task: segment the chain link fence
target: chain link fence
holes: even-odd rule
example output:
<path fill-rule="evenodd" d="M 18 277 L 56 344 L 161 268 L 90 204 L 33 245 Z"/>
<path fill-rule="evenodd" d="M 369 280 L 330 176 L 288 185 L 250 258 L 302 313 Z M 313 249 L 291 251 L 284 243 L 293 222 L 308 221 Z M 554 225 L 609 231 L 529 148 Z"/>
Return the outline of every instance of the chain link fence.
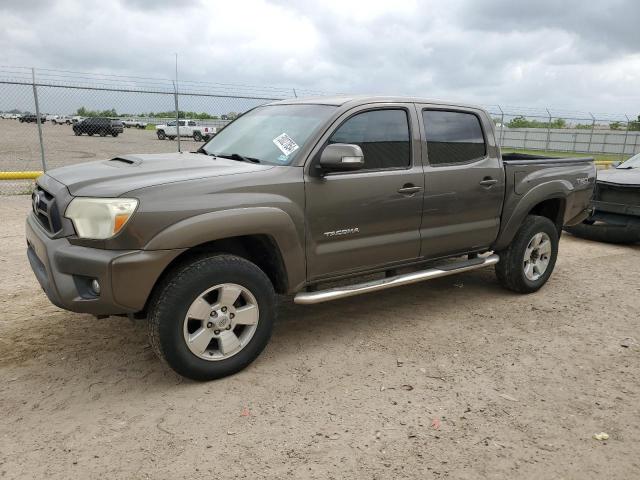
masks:
<path fill-rule="evenodd" d="M 238 115 L 256 106 L 276 100 L 302 96 L 320 96 L 326 93 L 316 91 L 208 82 L 180 81 L 155 78 L 88 73 L 59 70 L 16 67 L 0 67 L 0 194 L 30 193 L 36 172 L 53 168 L 130 153 L 157 153 L 194 150 Z M 640 151 L 640 122 L 623 115 L 615 115 L 491 105 L 486 107 L 493 117 L 499 142 L 507 150 L 589 154 L 601 161 L 622 160 Z M 81 121 L 97 122 L 99 118 L 123 126 L 114 132 L 110 125 L 88 131 L 83 130 Z"/>

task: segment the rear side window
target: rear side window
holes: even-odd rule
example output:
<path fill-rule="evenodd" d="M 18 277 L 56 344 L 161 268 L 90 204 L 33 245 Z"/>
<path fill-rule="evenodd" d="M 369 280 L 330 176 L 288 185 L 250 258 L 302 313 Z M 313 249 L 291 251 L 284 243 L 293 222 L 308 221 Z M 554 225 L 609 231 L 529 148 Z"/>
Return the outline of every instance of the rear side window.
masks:
<path fill-rule="evenodd" d="M 188 126 L 196 126 L 196 122 L 192 121 L 189 121 L 188 124 Z"/>
<path fill-rule="evenodd" d="M 410 138 L 408 119 L 405 111 L 401 109 L 389 109 L 387 110 L 377 110 L 360 113 L 353 116 L 340 126 L 329 139 L 330 144 L 337 143 L 358 144 L 363 151 L 365 164 L 363 169 L 405 168 L 409 166 L 411 161 Z"/>
<path fill-rule="evenodd" d="M 423 110 L 423 117 L 426 133 L 428 160 L 431 165 L 465 163 L 481 158 L 486 154 L 486 149 L 484 137 L 478 117 L 470 113 L 432 110 Z"/>

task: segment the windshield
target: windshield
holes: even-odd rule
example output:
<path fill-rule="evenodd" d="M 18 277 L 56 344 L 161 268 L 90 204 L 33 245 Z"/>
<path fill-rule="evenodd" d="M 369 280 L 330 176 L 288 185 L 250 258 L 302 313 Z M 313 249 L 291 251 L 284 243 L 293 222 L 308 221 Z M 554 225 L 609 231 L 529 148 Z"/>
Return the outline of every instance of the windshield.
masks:
<path fill-rule="evenodd" d="M 262 163 L 269 163 L 281 165 L 289 165 L 296 157 L 302 148 L 317 128 L 334 112 L 336 107 L 324 105 L 272 105 L 257 108 L 248 112 L 223 129 L 206 144 L 202 147 L 202 151 L 210 155 L 227 156 L 235 154 L 243 157 L 256 159 Z"/>
<path fill-rule="evenodd" d="M 640 168 L 640 154 L 636 154 L 621 164 L 617 167 L 615 167 L 621 169 Z"/>

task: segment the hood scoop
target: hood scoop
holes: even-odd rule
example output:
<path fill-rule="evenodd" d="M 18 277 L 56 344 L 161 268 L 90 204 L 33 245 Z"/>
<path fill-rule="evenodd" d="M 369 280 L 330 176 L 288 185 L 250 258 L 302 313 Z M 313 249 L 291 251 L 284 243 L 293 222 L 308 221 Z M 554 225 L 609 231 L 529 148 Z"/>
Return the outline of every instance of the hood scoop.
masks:
<path fill-rule="evenodd" d="M 137 166 L 142 163 L 142 158 L 132 155 L 127 155 L 113 158 L 104 162 L 106 164 L 110 166 L 117 167 L 126 167 Z"/>

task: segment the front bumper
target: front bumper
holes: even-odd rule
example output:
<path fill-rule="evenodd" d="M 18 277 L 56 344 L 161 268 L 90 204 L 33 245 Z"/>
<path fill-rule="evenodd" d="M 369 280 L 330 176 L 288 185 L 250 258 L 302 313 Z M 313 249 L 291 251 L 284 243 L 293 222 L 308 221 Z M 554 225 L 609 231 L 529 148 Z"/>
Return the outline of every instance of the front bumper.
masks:
<path fill-rule="evenodd" d="M 65 238 L 52 238 L 40 225 L 33 214 L 29 214 L 26 223 L 27 257 L 37 279 L 50 301 L 58 307 L 75 312 L 99 315 L 108 315 L 134 313 L 142 311 L 157 280 L 166 267 L 184 250 L 105 250 L 73 245 Z M 97 279 L 101 287 L 99 296 L 90 289 L 92 279 Z"/>

